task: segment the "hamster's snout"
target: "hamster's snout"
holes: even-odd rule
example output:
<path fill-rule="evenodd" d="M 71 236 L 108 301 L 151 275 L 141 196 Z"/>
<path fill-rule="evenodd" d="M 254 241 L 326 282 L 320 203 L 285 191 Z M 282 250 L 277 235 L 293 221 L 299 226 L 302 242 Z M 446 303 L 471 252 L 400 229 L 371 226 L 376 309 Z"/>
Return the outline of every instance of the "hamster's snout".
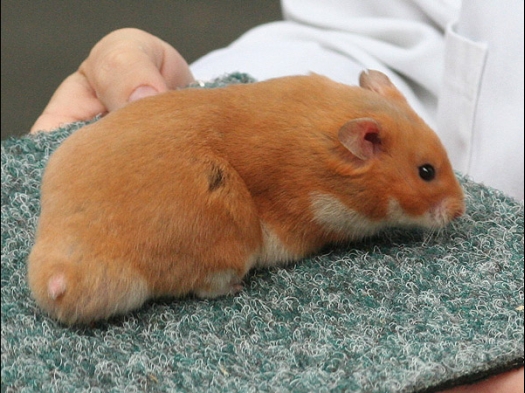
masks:
<path fill-rule="evenodd" d="M 462 206 L 454 211 L 452 216 L 452 220 L 453 220 L 460 218 L 465 212 L 465 208 L 463 204 Z"/>
<path fill-rule="evenodd" d="M 431 215 L 434 221 L 436 226 L 442 227 L 459 218 L 465 213 L 465 207 L 463 198 L 447 198 L 435 207 Z"/>

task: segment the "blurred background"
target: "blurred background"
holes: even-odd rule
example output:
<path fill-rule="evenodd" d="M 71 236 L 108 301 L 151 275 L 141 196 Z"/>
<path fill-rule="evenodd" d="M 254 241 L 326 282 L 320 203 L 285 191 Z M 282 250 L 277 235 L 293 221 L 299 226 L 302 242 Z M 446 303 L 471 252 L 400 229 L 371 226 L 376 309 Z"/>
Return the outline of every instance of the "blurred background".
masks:
<path fill-rule="evenodd" d="M 108 0 L 86 1 L 46 0 L 1 0 L 1 138 L 27 133 L 38 116 L 42 111 L 58 86 L 67 76 L 75 71 L 97 41 L 113 30 L 124 27 L 137 27 L 158 36 L 176 48 L 186 60 L 190 63 L 212 50 L 226 46 L 250 28 L 263 23 L 282 19 L 279 0 L 139 0 L 117 1 Z"/>

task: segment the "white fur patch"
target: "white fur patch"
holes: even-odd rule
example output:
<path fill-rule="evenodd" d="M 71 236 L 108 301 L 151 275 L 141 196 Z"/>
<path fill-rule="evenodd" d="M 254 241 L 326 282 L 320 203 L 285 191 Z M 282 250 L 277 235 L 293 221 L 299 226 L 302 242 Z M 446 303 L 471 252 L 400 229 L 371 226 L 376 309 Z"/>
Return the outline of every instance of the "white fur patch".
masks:
<path fill-rule="evenodd" d="M 141 306 L 144 302 L 144 301 L 150 297 L 149 285 L 145 279 L 141 278 L 141 279 L 134 282 L 132 286 L 132 290 L 130 290 L 130 294 L 121 306 L 123 312 L 124 311 L 130 310 Z"/>
<path fill-rule="evenodd" d="M 396 200 L 393 199 L 389 201 L 389 207 L 388 214 L 389 220 L 393 225 L 400 226 L 405 226 L 426 228 L 430 229 L 435 228 L 440 228 L 446 225 L 452 218 L 447 211 L 445 202 L 439 204 L 434 208 L 419 216 L 411 216 L 407 214 Z"/>
<path fill-rule="evenodd" d="M 406 213 L 397 200 L 392 199 L 389 201 L 388 212 L 388 217 L 389 221 L 399 226 L 410 226 L 429 227 L 429 218 L 427 214 L 417 217 L 413 217 L 406 214 Z"/>
<path fill-rule="evenodd" d="M 315 222 L 323 226 L 326 231 L 333 232 L 340 234 L 344 234 L 348 240 L 357 240 L 376 233 L 386 225 L 381 221 L 373 221 L 365 217 L 361 214 L 349 208 L 335 196 L 330 195 L 317 192 L 311 193 L 311 204 Z"/>
<path fill-rule="evenodd" d="M 262 250 L 256 262 L 256 266 L 261 267 L 266 267 L 280 265 L 299 259 L 301 256 L 293 253 L 282 243 L 280 239 L 265 223 L 262 224 L 263 238 L 263 245 Z"/>

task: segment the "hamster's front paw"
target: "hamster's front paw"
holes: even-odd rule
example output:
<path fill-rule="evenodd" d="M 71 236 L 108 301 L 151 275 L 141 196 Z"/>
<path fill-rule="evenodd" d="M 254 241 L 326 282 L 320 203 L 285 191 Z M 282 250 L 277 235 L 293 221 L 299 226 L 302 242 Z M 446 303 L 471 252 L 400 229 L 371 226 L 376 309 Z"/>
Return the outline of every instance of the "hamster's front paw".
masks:
<path fill-rule="evenodd" d="M 194 290 L 194 293 L 201 298 L 214 298 L 229 295 L 234 295 L 243 290 L 242 278 L 234 271 L 230 269 L 209 274 L 202 285 Z"/>

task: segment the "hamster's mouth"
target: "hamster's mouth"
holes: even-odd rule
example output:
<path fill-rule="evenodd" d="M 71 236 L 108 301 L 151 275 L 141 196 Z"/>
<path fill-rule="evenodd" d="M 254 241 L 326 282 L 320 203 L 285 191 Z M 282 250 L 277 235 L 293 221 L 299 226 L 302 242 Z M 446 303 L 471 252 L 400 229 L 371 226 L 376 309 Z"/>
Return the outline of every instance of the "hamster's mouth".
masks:
<path fill-rule="evenodd" d="M 463 200 L 448 198 L 439 203 L 434 209 L 431 210 L 431 217 L 437 224 L 441 224 L 442 227 L 448 224 L 452 221 L 462 216 L 465 212 L 465 206 Z"/>

